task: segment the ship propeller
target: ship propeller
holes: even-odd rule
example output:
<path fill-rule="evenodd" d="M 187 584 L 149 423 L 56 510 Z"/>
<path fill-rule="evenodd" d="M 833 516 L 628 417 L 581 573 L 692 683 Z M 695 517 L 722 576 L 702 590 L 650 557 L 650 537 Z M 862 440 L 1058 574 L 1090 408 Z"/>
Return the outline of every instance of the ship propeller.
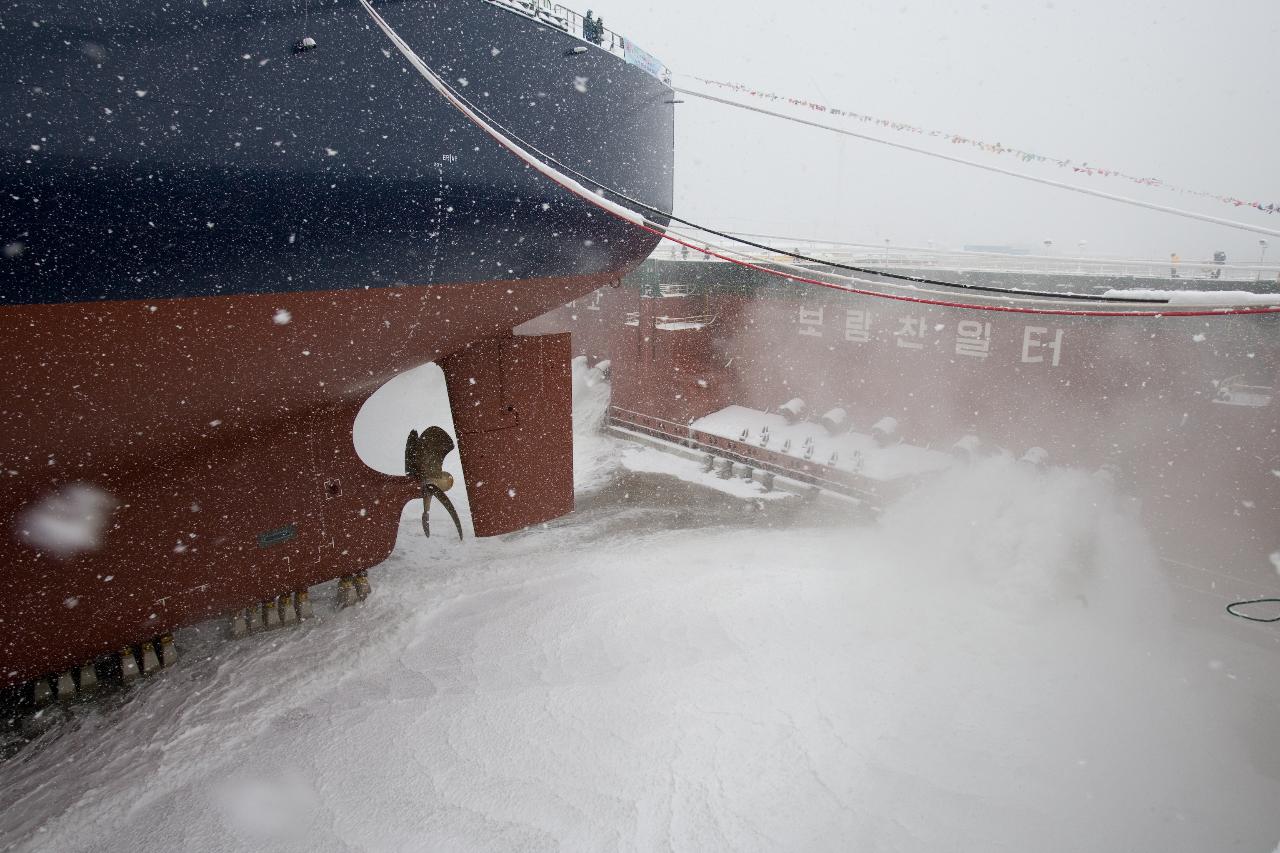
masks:
<path fill-rule="evenodd" d="M 424 505 L 422 519 L 424 534 L 430 536 L 429 514 L 432 498 L 438 500 L 454 522 L 460 541 L 463 537 L 462 528 L 457 511 L 446 493 L 454 484 L 453 476 L 443 470 L 443 463 L 446 456 L 455 449 L 455 443 L 446 431 L 437 426 L 430 426 L 420 434 L 415 430 L 411 431 L 406 442 L 405 455 L 405 474 L 420 482 Z"/>

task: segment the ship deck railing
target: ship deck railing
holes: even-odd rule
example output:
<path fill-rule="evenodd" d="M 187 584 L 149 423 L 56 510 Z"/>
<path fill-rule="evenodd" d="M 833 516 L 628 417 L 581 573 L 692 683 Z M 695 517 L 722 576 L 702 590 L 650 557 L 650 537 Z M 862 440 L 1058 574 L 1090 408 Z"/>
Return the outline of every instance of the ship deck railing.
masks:
<path fill-rule="evenodd" d="M 557 3 L 554 7 L 555 13 L 567 21 L 570 34 L 599 47 L 621 58 L 628 63 L 643 69 L 665 83 L 670 84 L 671 72 L 663 63 L 645 51 L 633 41 L 629 40 L 617 33 L 596 23 L 599 40 L 588 38 L 585 29 L 585 18 L 575 10 Z"/>
<path fill-rule="evenodd" d="M 596 38 L 588 37 L 583 16 L 575 10 L 560 4 L 551 5 L 550 0 L 489 0 L 487 1 L 515 13 L 524 15 L 548 27 L 563 31 L 622 59 L 629 64 L 639 67 L 665 83 L 670 84 L 671 72 L 665 65 L 632 41 L 597 23 L 598 19 L 593 19 Z"/>
<path fill-rule="evenodd" d="M 825 261 L 873 269 L 896 271 L 1019 274 L 1025 275 L 1170 280 L 1205 282 L 1217 286 L 1230 282 L 1245 286 L 1273 289 L 1280 284 L 1280 264 L 1254 263 L 1217 263 L 1211 260 L 1180 259 L 1176 264 L 1170 259 L 1143 259 L 1072 255 L 1042 255 L 955 251 L 914 247 L 894 247 L 799 241 L 776 245 L 784 251 Z M 679 246 L 661 247 L 654 257 L 673 260 L 715 260 Z M 749 254 L 755 262 L 795 263 L 789 255 L 759 251 Z"/>
<path fill-rule="evenodd" d="M 590 43 L 594 44 L 620 57 L 625 57 L 626 39 L 608 28 L 598 28 L 602 38 L 600 42 L 587 38 L 584 25 L 584 16 L 574 10 L 557 3 L 554 7 L 556 13 L 568 20 L 570 27 L 570 33 Z"/>

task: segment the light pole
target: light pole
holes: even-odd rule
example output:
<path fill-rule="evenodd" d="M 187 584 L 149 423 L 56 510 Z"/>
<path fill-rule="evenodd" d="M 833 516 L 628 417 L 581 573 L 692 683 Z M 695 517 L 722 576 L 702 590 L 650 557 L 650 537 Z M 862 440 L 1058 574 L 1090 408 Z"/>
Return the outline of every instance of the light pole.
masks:
<path fill-rule="evenodd" d="M 1265 260 L 1265 254 L 1269 245 L 1268 241 L 1265 239 L 1259 239 L 1258 244 L 1260 248 L 1260 258 L 1259 263 L 1261 267 Z M 1260 282 L 1263 270 L 1259 269 L 1256 280 Z"/>
<path fill-rule="evenodd" d="M 1079 259 L 1078 264 L 1078 272 L 1083 272 L 1083 258 L 1085 250 L 1088 241 L 1082 240 L 1078 240 L 1078 247 L 1079 251 L 1078 255 Z"/>

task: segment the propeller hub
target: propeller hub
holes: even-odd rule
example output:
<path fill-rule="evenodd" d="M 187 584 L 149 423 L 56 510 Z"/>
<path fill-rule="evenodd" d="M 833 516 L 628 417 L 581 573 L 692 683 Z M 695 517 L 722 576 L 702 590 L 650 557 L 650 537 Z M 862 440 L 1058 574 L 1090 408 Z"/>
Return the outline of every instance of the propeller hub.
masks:
<path fill-rule="evenodd" d="M 430 536 L 429 516 L 432 498 L 436 499 L 444 508 L 454 522 L 460 541 L 463 537 L 461 522 L 455 508 L 445 493 L 454 486 L 454 477 L 443 469 L 444 459 L 456 446 L 452 437 L 439 426 L 431 426 L 419 433 L 415 430 L 408 435 L 405 451 L 405 474 L 420 484 L 423 500 L 422 526 L 426 536 Z"/>

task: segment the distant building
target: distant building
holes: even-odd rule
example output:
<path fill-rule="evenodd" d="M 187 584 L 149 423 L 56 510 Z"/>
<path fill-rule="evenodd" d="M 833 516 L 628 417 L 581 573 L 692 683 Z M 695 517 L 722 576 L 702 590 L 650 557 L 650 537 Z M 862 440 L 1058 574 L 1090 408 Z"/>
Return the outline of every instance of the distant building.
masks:
<path fill-rule="evenodd" d="M 1029 249 L 1003 245 L 966 245 L 962 247 L 962 251 L 966 252 L 1017 255 L 1028 255 L 1032 253 Z"/>

